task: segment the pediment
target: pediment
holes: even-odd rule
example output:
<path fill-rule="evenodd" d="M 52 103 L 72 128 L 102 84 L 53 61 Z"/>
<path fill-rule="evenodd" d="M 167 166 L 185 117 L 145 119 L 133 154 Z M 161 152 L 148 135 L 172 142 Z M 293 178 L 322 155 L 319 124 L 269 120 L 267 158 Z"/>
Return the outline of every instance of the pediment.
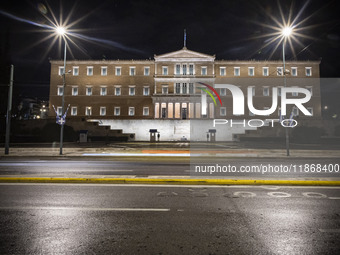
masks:
<path fill-rule="evenodd" d="M 155 55 L 154 57 L 156 61 L 174 61 L 187 60 L 185 61 L 192 60 L 210 61 L 214 61 L 215 57 L 215 56 L 205 54 L 189 50 L 187 48 L 183 48 L 183 49 L 176 51 L 160 55 Z"/>

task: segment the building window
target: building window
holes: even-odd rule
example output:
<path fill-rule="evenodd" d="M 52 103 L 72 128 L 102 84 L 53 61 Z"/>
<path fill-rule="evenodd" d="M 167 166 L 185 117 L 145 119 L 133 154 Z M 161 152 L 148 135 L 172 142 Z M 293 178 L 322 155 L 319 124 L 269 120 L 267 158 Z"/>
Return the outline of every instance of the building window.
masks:
<path fill-rule="evenodd" d="M 102 96 L 106 96 L 107 94 L 107 88 L 105 87 L 101 87 L 100 94 Z"/>
<path fill-rule="evenodd" d="M 101 75 L 103 76 L 107 76 L 107 67 L 105 66 L 106 67 L 101 67 Z"/>
<path fill-rule="evenodd" d="M 226 67 L 220 67 L 220 76 L 226 76 Z"/>
<path fill-rule="evenodd" d="M 180 83 L 176 83 L 176 89 L 175 87 L 176 94 L 180 94 Z"/>
<path fill-rule="evenodd" d="M 57 94 L 58 96 L 62 96 L 63 94 L 63 87 L 62 86 L 58 86 Z"/>
<path fill-rule="evenodd" d="M 85 115 L 87 116 L 91 116 L 92 114 L 92 107 L 86 107 L 85 110 Z"/>
<path fill-rule="evenodd" d="M 105 116 L 106 114 L 106 107 L 100 107 L 100 116 Z"/>
<path fill-rule="evenodd" d="M 86 94 L 87 96 L 91 96 L 92 94 L 92 87 L 86 87 Z"/>
<path fill-rule="evenodd" d="M 220 95 L 222 96 L 226 96 L 226 88 L 221 88 L 220 91 Z"/>
<path fill-rule="evenodd" d="M 254 67 L 248 67 L 248 75 L 250 76 L 254 76 L 255 74 Z"/>
<path fill-rule="evenodd" d="M 129 116 L 134 116 L 135 114 L 135 108 L 133 107 L 129 107 L 129 113 L 128 111 L 129 115 L 128 113 Z"/>
<path fill-rule="evenodd" d="M 165 103 L 161 103 L 161 118 L 163 119 L 167 117 L 167 104 Z"/>
<path fill-rule="evenodd" d="M 72 96 L 77 96 L 78 94 L 78 87 L 72 87 Z"/>
<path fill-rule="evenodd" d="M 176 75 L 180 75 L 180 64 L 176 64 L 175 73 Z"/>
<path fill-rule="evenodd" d="M 182 94 L 187 94 L 187 83 L 183 83 L 182 86 Z"/>
<path fill-rule="evenodd" d="M 234 67 L 234 76 L 240 76 L 240 67 Z"/>
<path fill-rule="evenodd" d="M 270 91 L 269 93 L 269 87 L 263 87 L 263 96 L 269 96 Z"/>
<path fill-rule="evenodd" d="M 135 73 L 136 70 L 135 67 L 130 67 L 129 70 L 129 75 L 131 76 L 135 76 L 136 75 L 136 71 Z"/>
<path fill-rule="evenodd" d="M 144 87 L 143 90 L 143 94 L 144 96 L 148 96 L 150 94 L 150 90 L 149 87 Z"/>
<path fill-rule="evenodd" d="M 194 94 L 194 83 L 189 83 L 189 94 Z"/>
<path fill-rule="evenodd" d="M 76 116 L 77 114 L 77 107 L 71 107 L 71 114 L 72 116 Z"/>
<path fill-rule="evenodd" d="M 149 76 L 150 74 L 150 67 L 144 67 L 144 74 L 145 76 Z"/>
<path fill-rule="evenodd" d="M 130 96 L 134 96 L 135 94 L 135 87 L 129 87 L 129 94 Z"/>
<path fill-rule="evenodd" d="M 313 115 L 313 108 L 311 107 L 307 107 L 307 109 L 311 114 L 312 117 Z"/>
<path fill-rule="evenodd" d="M 311 94 L 312 97 L 313 95 L 313 88 L 311 87 L 306 87 L 306 88 Z"/>
<path fill-rule="evenodd" d="M 226 107 L 220 107 L 220 116 L 226 116 Z"/>
<path fill-rule="evenodd" d="M 167 66 L 163 66 L 162 69 L 162 74 L 164 75 L 168 75 L 168 67 Z"/>
<path fill-rule="evenodd" d="M 306 76 L 312 76 L 312 68 L 311 67 L 307 67 L 306 66 L 305 71 Z"/>
<path fill-rule="evenodd" d="M 148 116 L 149 114 L 149 107 L 143 107 L 143 116 Z"/>
<path fill-rule="evenodd" d="M 297 107 L 293 107 L 292 111 L 293 115 L 294 116 L 298 116 L 299 115 L 299 111 Z"/>
<path fill-rule="evenodd" d="M 194 75 L 194 65 L 193 64 L 189 64 L 189 75 Z"/>
<path fill-rule="evenodd" d="M 206 74 L 207 76 L 207 67 L 201 67 L 201 75 L 205 76 Z"/>
<path fill-rule="evenodd" d="M 283 67 L 277 67 L 277 75 L 279 76 L 283 76 Z"/>
<path fill-rule="evenodd" d="M 119 87 L 115 87 L 115 94 L 116 96 L 120 96 L 121 94 L 121 88 Z"/>
<path fill-rule="evenodd" d="M 168 87 L 167 86 L 163 86 L 162 89 L 162 94 L 168 94 Z"/>
<path fill-rule="evenodd" d="M 74 66 L 73 69 L 73 76 L 78 76 L 79 74 L 79 67 L 78 66 Z"/>
<path fill-rule="evenodd" d="M 62 116 L 63 115 L 62 111 L 62 107 L 57 107 L 57 112 L 58 116 Z"/>
<path fill-rule="evenodd" d="M 291 70 L 291 75 L 293 76 L 297 76 L 297 67 L 292 67 Z"/>
<path fill-rule="evenodd" d="M 183 75 L 187 75 L 187 66 L 188 65 L 184 64 L 183 63 L 182 68 Z"/>
<path fill-rule="evenodd" d="M 60 66 L 59 69 L 58 73 L 60 76 L 64 74 L 64 67 Z"/>
<path fill-rule="evenodd" d="M 121 76 L 121 67 L 115 67 L 115 75 L 117 76 Z"/>
<path fill-rule="evenodd" d="M 92 66 L 88 66 L 87 69 L 87 76 L 92 76 L 93 74 L 93 67 Z"/>
<path fill-rule="evenodd" d="M 119 116 L 120 114 L 120 107 L 114 107 L 114 114 L 115 116 Z"/>
<path fill-rule="evenodd" d="M 267 67 L 263 67 L 262 71 L 263 69 L 263 76 L 269 76 L 269 68 Z"/>

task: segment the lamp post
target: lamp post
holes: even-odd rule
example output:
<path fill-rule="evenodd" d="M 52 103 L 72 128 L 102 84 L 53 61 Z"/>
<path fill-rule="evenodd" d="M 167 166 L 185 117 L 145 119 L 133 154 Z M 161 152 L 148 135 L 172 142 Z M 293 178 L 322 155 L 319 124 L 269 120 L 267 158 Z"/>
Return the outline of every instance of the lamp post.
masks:
<path fill-rule="evenodd" d="M 283 67 L 284 83 L 284 87 L 287 87 L 286 74 L 285 57 L 285 46 L 287 38 L 289 37 L 292 32 L 292 27 L 287 26 L 289 27 L 284 27 L 282 31 L 283 41 L 282 49 L 283 59 Z M 288 128 L 289 127 L 285 127 L 286 148 L 286 155 L 289 156 L 290 156 L 289 136 Z"/>
<path fill-rule="evenodd" d="M 10 128 L 12 113 L 12 103 L 13 85 L 13 81 L 14 65 L 11 65 L 10 78 L 9 88 L 8 95 L 8 105 L 6 117 L 6 126 L 5 145 L 5 154 L 8 155 L 9 153 L 10 132 Z"/>
<path fill-rule="evenodd" d="M 62 78 L 63 76 L 63 81 L 62 100 L 62 116 L 64 113 L 64 98 L 66 82 L 66 61 L 67 43 L 65 37 L 66 32 L 65 28 L 61 27 L 57 27 L 56 30 L 57 33 L 63 38 L 64 42 L 64 64 Z M 62 155 L 63 153 L 63 141 L 64 129 L 64 125 L 65 124 L 61 123 L 60 136 L 60 153 L 58 154 Z"/>

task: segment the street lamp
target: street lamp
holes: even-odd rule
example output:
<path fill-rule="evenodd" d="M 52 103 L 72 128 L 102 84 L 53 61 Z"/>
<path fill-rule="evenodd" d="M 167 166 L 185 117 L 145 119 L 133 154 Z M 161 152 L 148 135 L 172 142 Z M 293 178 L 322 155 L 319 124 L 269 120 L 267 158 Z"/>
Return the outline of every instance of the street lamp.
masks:
<path fill-rule="evenodd" d="M 286 75 L 285 56 L 285 45 L 287 40 L 292 33 L 293 32 L 293 28 L 291 26 L 287 26 L 282 29 L 283 45 L 282 45 L 283 63 L 283 67 L 284 83 L 284 87 L 287 87 Z M 289 156 L 290 156 L 289 136 L 288 127 L 285 127 L 286 146 L 286 155 Z"/>
<path fill-rule="evenodd" d="M 62 103 L 62 116 L 64 113 L 64 98 L 66 82 L 65 76 L 66 74 L 66 54 L 67 44 L 65 36 L 66 32 L 66 29 L 63 27 L 60 26 L 56 27 L 56 33 L 63 38 L 64 42 L 64 64 L 62 76 L 63 78 L 63 84 Z M 63 143 L 64 127 L 64 123 L 61 123 L 60 136 L 60 155 L 64 154 L 63 153 Z M 63 121 L 62 119 L 61 121 Z"/>

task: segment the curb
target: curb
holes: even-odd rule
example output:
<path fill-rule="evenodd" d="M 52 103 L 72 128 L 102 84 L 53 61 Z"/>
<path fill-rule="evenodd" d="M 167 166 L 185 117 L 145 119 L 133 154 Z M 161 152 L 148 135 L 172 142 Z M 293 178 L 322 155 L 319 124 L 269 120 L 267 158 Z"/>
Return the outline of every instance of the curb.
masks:
<path fill-rule="evenodd" d="M 55 177 L 0 177 L 0 183 L 90 183 L 123 184 L 163 184 L 190 185 L 264 185 L 309 186 L 340 186 L 340 181 L 322 180 L 248 180 L 226 179 L 193 179 L 149 178 L 77 178 Z"/>

